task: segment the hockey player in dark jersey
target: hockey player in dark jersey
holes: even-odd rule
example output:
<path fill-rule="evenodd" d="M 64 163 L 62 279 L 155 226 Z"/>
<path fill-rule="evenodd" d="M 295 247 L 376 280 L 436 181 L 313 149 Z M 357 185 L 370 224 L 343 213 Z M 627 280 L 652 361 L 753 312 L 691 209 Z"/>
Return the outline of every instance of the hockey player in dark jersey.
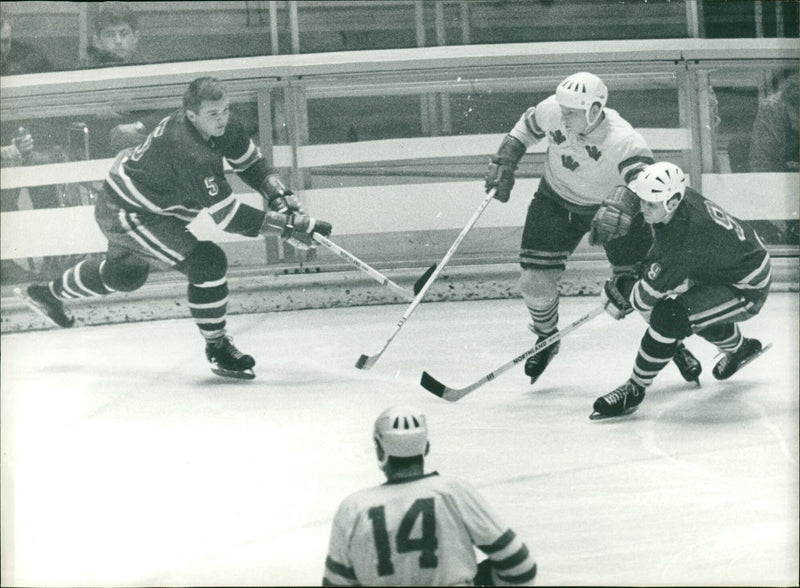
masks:
<path fill-rule="evenodd" d="M 186 227 L 204 209 L 224 231 L 252 237 L 267 233 L 279 235 L 297 247 L 311 247 L 313 233 L 329 236 L 332 225 L 308 216 L 299 201 L 283 183 L 238 122 L 229 119 L 229 101 L 221 81 L 204 76 L 191 82 L 183 97 L 183 107 L 161 121 L 139 146 L 119 152 L 96 202 L 95 219 L 108 240 L 107 252 L 99 261 L 90 256 L 64 272 L 61 277 L 44 285 L 32 285 L 18 294 L 32 308 L 60 327 L 71 327 L 75 322 L 63 305 L 64 300 L 103 296 L 119 291 L 130 292 L 141 288 L 147 280 L 151 265 L 174 269 L 188 277 L 188 308 L 206 342 L 206 354 L 215 374 L 252 379 L 255 360 L 237 349 L 226 334 L 226 313 L 228 297 L 226 254 L 216 243 L 198 240 Z M 241 179 L 265 198 L 264 210 L 245 204 L 235 197 L 224 173 L 224 159 Z"/>
<path fill-rule="evenodd" d="M 621 319 L 636 308 L 650 324 L 641 341 L 631 376 L 623 385 L 595 401 L 593 417 L 598 418 L 621 415 L 631 411 L 643 401 L 646 389 L 672 357 L 679 342 L 694 333 L 716 346 L 722 355 L 712 372 L 716 379 L 725 380 L 766 350 L 759 340 L 742 336 L 738 323 L 757 315 L 766 301 L 771 281 L 770 256 L 754 230 L 687 186 L 683 172 L 671 162 L 658 162 L 644 169 L 632 186 L 639 203 L 632 193 L 630 206 L 640 206 L 646 222 L 653 227 L 654 241 L 644 276 L 640 280 L 610 279 L 605 285 L 603 295 L 606 308 L 614 318 Z"/>

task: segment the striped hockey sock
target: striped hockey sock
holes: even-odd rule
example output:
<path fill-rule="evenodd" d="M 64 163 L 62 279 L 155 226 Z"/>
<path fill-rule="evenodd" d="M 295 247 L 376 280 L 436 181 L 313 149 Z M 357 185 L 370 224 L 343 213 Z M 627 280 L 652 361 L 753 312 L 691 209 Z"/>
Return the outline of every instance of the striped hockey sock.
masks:
<path fill-rule="evenodd" d="M 670 362 L 676 351 L 678 343 L 677 339 L 665 337 L 648 327 L 641 341 L 631 376 L 631 379 L 642 386 L 646 387 L 650 385 L 661 370 Z"/>
<path fill-rule="evenodd" d="M 728 323 L 722 328 L 709 334 L 708 331 L 701 332 L 701 334 L 706 340 L 715 345 L 720 352 L 725 353 L 734 353 L 739 350 L 744 340 L 741 331 L 736 323 Z"/>
<path fill-rule="evenodd" d="M 551 303 L 543 307 L 539 306 L 534 303 L 526 303 L 527 308 L 532 321 L 531 330 L 539 336 L 547 336 L 554 333 L 557 329 L 559 317 L 559 299 L 555 298 Z"/>
<path fill-rule="evenodd" d="M 199 328 L 202 335 L 207 339 L 214 339 L 225 335 L 228 295 L 227 279 L 223 278 L 198 284 L 188 284 L 188 301 L 191 314 Z"/>
<path fill-rule="evenodd" d="M 48 286 L 52 294 L 58 299 L 65 300 L 97 297 L 107 295 L 115 291 L 103 282 L 101 272 L 105 261 L 101 262 L 89 258 L 81 261 L 64 272 L 61 277 L 50 282 Z"/>

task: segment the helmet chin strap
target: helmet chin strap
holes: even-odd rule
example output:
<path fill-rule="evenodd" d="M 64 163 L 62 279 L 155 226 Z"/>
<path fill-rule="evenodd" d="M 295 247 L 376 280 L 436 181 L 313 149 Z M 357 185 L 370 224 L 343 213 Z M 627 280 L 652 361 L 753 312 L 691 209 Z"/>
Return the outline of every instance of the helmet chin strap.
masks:
<path fill-rule="evenodd" d="M 592 108 L 594 105 L 593 103 L 585 112 L 585 118 L 587 122 L 587 127 L 584 132 L 590 131 L 593 125 L 599 121 L 603 113 L 603 108 L 600 109 L 597 115 L 594 120 L 590 120 L 590 115 Z"/>

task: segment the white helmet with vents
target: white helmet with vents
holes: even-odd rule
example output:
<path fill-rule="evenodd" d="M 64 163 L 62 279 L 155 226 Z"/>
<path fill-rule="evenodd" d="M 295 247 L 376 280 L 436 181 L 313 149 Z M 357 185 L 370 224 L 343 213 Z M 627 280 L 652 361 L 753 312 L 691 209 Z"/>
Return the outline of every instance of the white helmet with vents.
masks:
<path fill-rule="evenodd" d="M 564 107 L 585 110 L 587 123 L 592 124 L 598 118 L 589 119 L 592 105 L 599 103 L 601 110 L 605 106 L 608 95 L 607 87 L 600 78 L 593 74 L 586 72 L 579 72 L 569 76 L 559 84 L 556 90 L 556 99 L 559 105 Z"/>
<path fill-rule="evenodd" d="M 395 406 L 384 410 L 375 421 L 374 428 L 374 439 L 381 464 L 385 465 L 389 457 L 410 457 L 426 454 L 428 449 L 428 430 L 425 416 L 417 410 L 402 406 Z"/>
<path fill-rule="evenodd" d="M 683 198 L 686 188 L 686 179 L 682 170 L 675 164 L 668 162 L 657 162 L 646 167 L 636 178 L 632 183 L 631 187 L 638 197 L 645 201 L 666 203 L 677 193 Z"/>

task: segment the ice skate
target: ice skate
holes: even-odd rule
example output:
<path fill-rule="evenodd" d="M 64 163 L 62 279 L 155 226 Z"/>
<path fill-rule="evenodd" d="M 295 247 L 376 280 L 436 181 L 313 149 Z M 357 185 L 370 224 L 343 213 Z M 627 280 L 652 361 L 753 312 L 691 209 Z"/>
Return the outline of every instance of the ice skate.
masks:
<path fill-rule="evenodd" d="M 31 285 L 25 290 L 16 287 L 14 292 L 27 306 L 56 326 L 64 328 L 69 328 L 73 326 L 75 321 L 74 317 L 68 315 L 64 306 L 61 301 L 52 294 L 47 286 L 41 285 Z"/>
<path fill-rule="evenodd" d="M 771 344 L 762 347 L 761 341 L 754 339 L 744 338 L 739 350 L 733 353 L 725 353 L 721 359 L 717 362 L 712 371 L 714 377 L 719 380 L 727 379 L 733 375 L 743 367 L 758 357 L 770 348 Z"/>
<path fill-rule="evenodd" d="M 558 353 L 560 345 L 560 341 L 558 341 L 536 353 L 527 359 L 524 366 L 524 371 L 531 379 L 531 384 L 535 383 L 544 371 L 554 356 Z M 553 334 L 546 336 L 539 336 L 537 343 L 538 344 Z"/>
<path fill-rule="evenodd" d="M 679 342 L 674 356 L 673 361 L 681 374 L 684 380 L 688 382 L 693 382 L 700 386 L 699 377 L 702 372 L 702 367 L 699 361 L 685 346 L 682 342 Z"/>
<path fill-rule="evenodd" d="M 590 415 L 590 419 L 595 420 L 606 418 L 626 415 L 632 413 L 636 408 L 644 399 L 645 391 L 644 387 L 629 379 L 626 383 L 609 393 L 598 398 L 594 403 L 593 408 L 594 412 Z"/>
<path fill-rule="evenodd" d="M 228 335 L 207 341 L 206 350 L 206 355 L 211 365 L 211 370 L 216 374 L 225 377 L 229 377 L 241 379 L 254 379 L 255 375 L 252 369 L 255 364 L 254 358 L 249 355 L 241 353 L 233 344 L 231 339 Z"/>

